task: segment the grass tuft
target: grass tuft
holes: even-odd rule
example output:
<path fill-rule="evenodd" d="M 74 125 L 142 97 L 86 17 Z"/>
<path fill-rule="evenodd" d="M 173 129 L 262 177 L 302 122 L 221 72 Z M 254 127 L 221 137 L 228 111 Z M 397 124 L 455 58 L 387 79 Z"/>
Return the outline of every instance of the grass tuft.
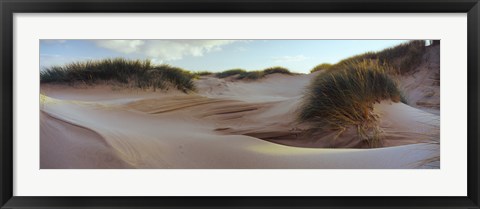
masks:
<path fill-rule="evenodd" d="M 327 70 L 331 68 L 332 66 L 332 64 L 327 63 L 324 63 L 320 64 L 314 67 L 310 72 L 311 73 L 312 73 L 322 70 Z"/>
<path fill-rule="evenodd" d="M 200 71 L 196 72 L 194 72 L 192 73 L 196 76 L 205 76 L 212 75 L 215 73 L 208 71 Z"/>
<path fill-rule="evenodd" d="M 266 74 L 262 71 L 250 71 L 242 73 L 236 78 L 242 80 L 240 79 L 257 80 L 263 78 L 265 75 Z"/>
<path fill-rule="evenodd" d="M 368 52 L 344 59 L 329 68 L 330 70 L 334 70 L 339 69 L 345 64 L 353 62 L 360 62 L 364 60 L 379 60 L 381 64 L 386 64 L 392 66 L 394 70 L 394 73 L 404 74 L 409 72 L 419 65 L 421 61 L 426 48 L 424 40 L 415 40 L 392 47 L 383 50 L 378 52 Z"/>
<path fill-rule="evenodd" d="M 401 99 L 401 93 L 395 81 L 387 73 L 391 67 L 373 60 L 366 60 L 362 61 L 354 61 L 343 63 L 340 69 L 317 75 L 311 82 L 303 99 L 299 116 L 299 121 L 313 124 L 313 130 L 335 130 L 339 131 L 338 136 L 344 131 L 350 127 L 355 127 L 357 131 L 359 139 L 364 140 L 372 147 L 378 146 L 380 138 L 380 132 L 377 122 L 377 117 L 373 112 L 373 107 L 374 103 L 384 100 L 390 100 L 398 103 Z"/>
<path fill-rule="evenodd" d="M 73 85 L 77 83 L 90 84 L 94 84 L 100 81 L 114 82 L 126 85 L 132 84 L 139 88 L 147 88 L 160 89 L 164 90 L 173 87 L 185 92 L 196 90 L 193 81 L 194 75 L 190 72 L 179 68 L 166 65 L 153 66 L 149 60 L 129 60 L 121 58 L 107 59 L 92 61 L 76 62 L 60 66 L 55 66 L 43 69 L 40 74 L 40 79 L 41 83 L 60 83 Z"/>
<path fill-rule="evenodd" d="M 235 75 L 237 75 L 247 72 L 246 70 L 242 69 L 229 69 L 231 70 L 227 70 L 222 72 L 216 73 L 216 77 L 220 78 L 224 78 L 229 77 Z"/>
<path fill-rule="evenodd" d="M 265 75 L 277 73 L 289 75 L 290 75 L 294 74 L 291 72 L 286 68 L 278 66 L 274 66 L 276 67 L 272 67 L 264 69 L 263 72 Z"/>
<path fill-rule="evenodd" d="M 278 73 L 289 75 L 293 75 L 295 73 L 290 72 L 287 68 L 276 66 L 277 67 L 273 67 L 267 68 L 261 71 L 248 71 L 241 69 L 233 69 L 225 71 L 218 73 L 216 73 L 216 77 L 220 78 L 224 78 L 232 76 L 237 76 L 236 79 L 240 80 L 244 79 L 249 80 L 257 80 L 262 78 L 266 76 L 266 75 Z"/>

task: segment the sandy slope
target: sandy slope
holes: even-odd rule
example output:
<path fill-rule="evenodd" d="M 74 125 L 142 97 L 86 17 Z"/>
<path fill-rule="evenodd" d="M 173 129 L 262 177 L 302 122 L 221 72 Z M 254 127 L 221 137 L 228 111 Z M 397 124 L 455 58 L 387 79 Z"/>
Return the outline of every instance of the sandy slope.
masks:
<path fill-rule="evenodd" d="M 112 91 L 109 87 L 77 88 L 58 86 L 42 85 L 42 93 L 48 95 L 41 98 L 41 130 L 42 136 L 41 168 L 243 168 L 401 168 L 438 167 L 439 144 L 431 140 L 431 136 L 438 132 L 439 117 L 403 104 L 392 104 L 384 102 L 375 106 L 375 111 L 380 117 L 385 137 L 384 146 L 395 146 L 375 149 L 332 149 L 327 147 L 364 147 L 353 137 L 354 134 L 347 132 L 335 140 L 324 140 L 333 137 L 332 132 L 322 136 L 306 136 L 302 134 L 306 126 L 296 122 L 295 117 L 302 93 L 313 75 L 300 75 L 292 76 L 273 74 L 264 79 L 253 82 L 235 82 L 205 76 L 196 83 L 200 91 L 196 94 L 185 94 L 178 92 L 140 92 L 132 90 L 122 90 Z"/>
<path fill-rule="evenodd" d="M 131 167 L 117 157 L 115 152 L 102 136 L 90 129 L 55 118 L 41 112 L 40 122 L 42 127 L 40 134 L 40 149 L 41 155 L 40 168 L 90 168 L 94 167 L 111 168 L 126 168 Z"/>
<path fill-rule="evenodd" d="M 418 67 L 412 70 L 412 73 L 400 77 L 399 79 L 401 87 L 407 96 L 408 104 L 410 105 L 432 113 L 438 115 L 440 114 L 440 45 L 426 47 L 426 53 L 423 55 L 422 60 Z"/>

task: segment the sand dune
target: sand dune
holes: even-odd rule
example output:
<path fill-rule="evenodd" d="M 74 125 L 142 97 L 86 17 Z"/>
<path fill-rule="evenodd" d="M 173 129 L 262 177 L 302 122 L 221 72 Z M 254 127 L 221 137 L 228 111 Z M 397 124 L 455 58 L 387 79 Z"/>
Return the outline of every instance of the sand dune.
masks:
<path fill-rule="evenodd" d="M 439 115 L 440 113 L 440 45 L 436 45 L 427 48 L 425 53 L 422 58 L 422 61 L 419 66 L 412 70 L 411 74 L 404 75 L 399 78 L 401 86 L 407 96 L 409 105 L 416 107 L 434 114 Z"/>
<path fill-rule="evenodd" d="M 368 149 L 329 148 L 338 146 L 356 148 L 365 147 L 355 139 L 354 134 L 347 131 L 335 140 L 325 140 L 333 137 L 333 132 L 322 135 L 303 135 L 307 125 L 296 122 L 296 112 L 303 92 L 313 75 L 287 75 L 273 74 L 257 81 L 232 81 L 210 77 L 202 77 L 196 84 L 200 90 L 196 93 L 186 94 L 179 92 L 150 92 L 131 90 L 113 90 L 107 86 L 79 88 L 50 85 L 42 85 L 41 115 L 41 168 L 242 168 L 423 168 L 438 167 L 439 141 L 432 141 L 432 136 L 439 130 L 439 116 L 403 104 L 383 102 L 375 105 L 375 112 L 379 115 L 385 138 L 383 144 L 384 148 Z"/>
<path fill-rule="evenodd" d="M 41 121 L 42 127 L 40 135 L 41 144 L 41 159 L 40 164 L 41 168 L 93 168 L 97 167 L 108 168 L 128 168 L 130 167 L 121 160 L 117 156 L 103 137 L 92 130 L 69 122 L 52 117 L 41 111 Z"/>

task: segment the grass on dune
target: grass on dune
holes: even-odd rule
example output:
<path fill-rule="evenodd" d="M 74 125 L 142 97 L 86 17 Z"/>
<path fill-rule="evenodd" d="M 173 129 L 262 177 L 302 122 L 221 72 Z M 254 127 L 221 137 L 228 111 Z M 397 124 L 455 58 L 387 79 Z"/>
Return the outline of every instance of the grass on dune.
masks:
<path fill-rule="evenodd" d="M 264 69 L 263 72 L 265 75 L 277 73 L 289 75 L 290 75 L 294 74 L 291 72 L 286 68 L 278 66 L 274 67 L 272 67 Z"/>
<path fill-rule="evenodd" d="M 292 75 L 295 73 L 290 72 L 287 68 L 276 66 L 277 67 L 272 67 L 259 71 L 248 71 L 241 69 L 234 69 L 225 71 L 218 73 L 216 73 L 216 77 L 221 78 L 225 78 L 231 76 L 237 76 L 236 79 L 243 80 L 241 79 L 252 80 L 257 80 L 262 78 L 270 74 L 280 73 L 281 74 Z"/>
<path fill-rule="evenodd" d="M 247 71 L 243 69 L 232 69 L 228 70 L 222 72 L 218 73 L 217 72 L 215 76 L 219 78 L 225 78 L 230 76 L 237 75 L 244 73 L 248 72 Z"/>
<path fill-rule="evenodd" d="M 194 72 L 192 73 L 196 76 L 205 76 L 212 75 L 215 73 L 208 71 L 196 71 L 198 72 Z"/>
<path fill-rule="evenodd" d="M 364 60 L 378 60 L 380 63 L 385 64 L 392 66 L 392 72 L 388 73 L 403 74 L 408 73 L 420 64 L 421 60 L 426 48 L 424 40 L 414 40 L 392 47 L 376 52 L 368 52 L 350 57 L 342 60 L 337 63 L 332 65 L 328 64 L 321 64 L 315 67 L 311 71 L 311 73 L 321 70 L 335 70 L 340 69 L 346 64 L 353 62 L 360 62 Z"/>
<path fill-rule="evenodd" d="M 266 74 L 262 71 L 249 71 L 242 73 L 238 75 L 237 79 L 241 80 L 244 79 L 253 80 L 257 80 L 264 77 L 265 75 Z"/>
<path fill-rule="evenodd" d="M 93 61 L 76 62 L 61 66 L 55 66 L 43 69 L 40 74 L 40 79 L 41 83 L 60 83 L 73 85 L 77 83 L 94 84 L 100 81 L 114 82 L 126 85 L 132 85 L 141 89 L 149 88 L 167 90 L 171 87 L 176 88 L 184 92 L 196 90 L 192 79 L 195 77 L 191 72 L 179 68 L 166 65 L 152 65 L 149 60 L 129 60 L 121 58 L 107 59 Z"/>
<path fill-rule="evenodd" d="M 382 63 L 387 64 L 393 67 L 396 71 L 398 73 L 402 74 L 407 73 L 414 69 L 421 61 L 426 48 L 424 40 L 415 40 L 392 47 L 383 50 L 378 52 L 369 52 L 358 55 L 344 59 L 339 62 L 331 68 L 336 69 L 347 63 L 365 60 L 378 60 Z"/>
<path fill-rule="evenodd" d="M 401 99 L 401 92 L 398 87 L 396 81 L 392 79 L 388 73 L 391 67 L 374 60 L 365 60 L 363 61 L 353 61 L 343 63 L 340 69 L 321 74 L 315 77 L 311 82 L 303 99 L 299 115 L 299 120 L 313 125 L 313 130 L 337 130 L 339 135 L 349 127 L 355 127 L 360 140 L 365 140 L 372 147 L 376 147 L 380 141 L 380 131 L 377 125 L 377 116 L 372 112 L 374 103 L 384 100 L 390 100 L 398 103 Z"/>
<path fill-rule="evenodd" d="M 320 64 L 314 67 L 314 68 L 309 72 L 312 73 L 322 70 L 327 70 L 333 65 L 328 63 L 323 63 L 321 64 Z"/>

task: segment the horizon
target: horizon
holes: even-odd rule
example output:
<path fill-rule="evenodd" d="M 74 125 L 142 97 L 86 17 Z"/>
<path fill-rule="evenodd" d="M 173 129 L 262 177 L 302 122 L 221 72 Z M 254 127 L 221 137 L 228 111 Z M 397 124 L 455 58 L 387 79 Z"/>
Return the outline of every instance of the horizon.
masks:
<path fill-rule="evenodd" d="M 202 71 L 219 72 L 235 68 L 241 68 L 249 71 L 256 70 L 262 70 L 269 67 L 278 66 L 287 67 L 291 72 L 304 73 L 309 73 L 312 68 L 319 64 L 326 63 L 333 64 L 348 57 L 372 51 L 378 51 L 404 43 L 410 40 L 181 40 L 177 39 L 165 40 L 59 40 L 40 40 L 40 69 L 77 62 L 110 58 L 141 59 L 149 59 L 154 64 L 167 64 L 185 69 L 194 72 Z"/>

